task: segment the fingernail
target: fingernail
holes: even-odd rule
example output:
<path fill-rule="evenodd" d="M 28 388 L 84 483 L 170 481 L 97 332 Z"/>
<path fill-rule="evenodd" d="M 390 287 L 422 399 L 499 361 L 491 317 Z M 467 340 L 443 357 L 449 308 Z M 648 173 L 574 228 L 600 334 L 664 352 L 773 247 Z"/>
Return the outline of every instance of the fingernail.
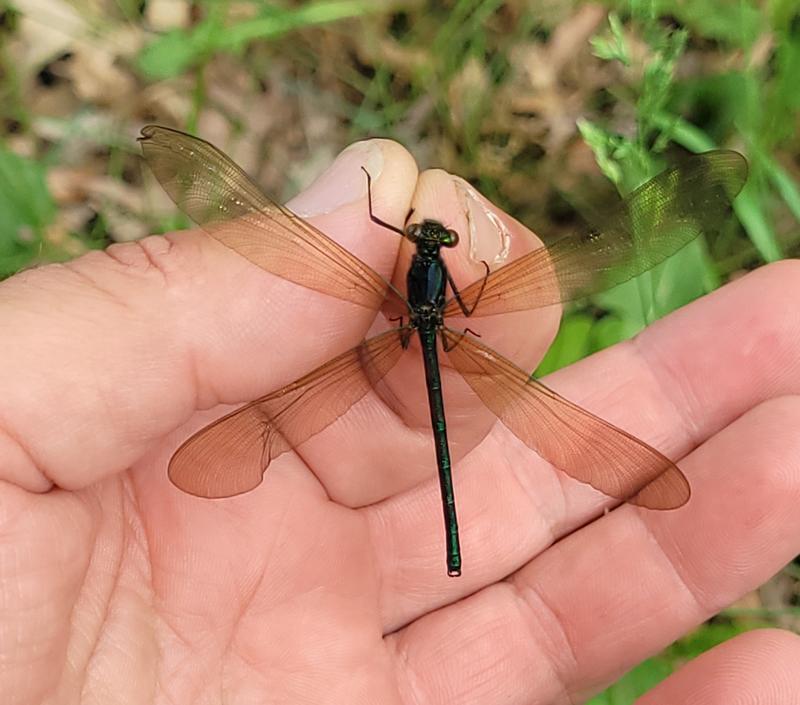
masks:
<path fill-rule="evenodd" d="M 287 204 L 290 209 L 301 216 L 308 216 L 325 214 L 365 197 L 367 192 L 367 178 L 361 167 L 367 170 L 373 182 L 379 177 L 383 167 L 383 152 L 374 141 L 360 141 L 349 146 L 341 152 L 328 169 L 319 176 L 305 191 L 294 198 Z"/>
<path fill-rule="evenodd" d="M 475 262 L 486 261 L 492 264 L 502 264 L 507 260 L 510 246 L 510 233 L 501 219 L 494 213 L 471 187 L 460 179 L 455 178 L 456 189 L 462 204 L 467 222 L 469 246 L 469 258 Z"/>

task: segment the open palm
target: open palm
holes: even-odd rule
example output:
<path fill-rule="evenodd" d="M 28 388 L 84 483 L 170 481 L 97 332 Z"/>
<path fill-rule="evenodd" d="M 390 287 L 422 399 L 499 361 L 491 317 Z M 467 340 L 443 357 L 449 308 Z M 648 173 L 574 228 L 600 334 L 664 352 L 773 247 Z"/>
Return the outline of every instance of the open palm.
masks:
<path fill-rule="evenodd" d="M 439 493 L 422 389 L 411 378 L 397 408 L 371 396 L 300 449 L 273 462 L 262 486 L 249 494 L 221 502 L 180 494 L 166 479 L 165 463 L 180 440 L 223 410 L 285 384 L 359 341 L 371 324 L 369 312 L 275 278 L 195 231 L 110 248 L 75 261 L 25 272 L 0 285 L 0 319 L 2 323 L 0 429 L 0 689 L 3 703 L 575 703 L 768 578 L 798 552 L 800 483 L 800 323 L 798 263 L 785 262 L 762 269 L 659 322 L 637 338 L 555 374 L 548 382 L 565 396 L 678 458 L 694 489 L 689 505 L 670 513 L 623 506 L 584 526 L 605 508 L 605 498 L 548 467 L 499 423 L 490 424 L 471 399 L 447 405 L 462 460 L 455 467 L 465 572 L 458 580 L 445 576 Z M 318 215 L 313 221 L 386 277 L 392 278 L 400 242 L 368 223 L 362 164 L 376 177 L 375 206 L 382 218 L 401 223 L 408 209 L 463 225 L 463 206 L 451 177 L 435 170 L 418 176 L 411 157 L 395 143 L 375 141 L 352 146 L 293 207 Z M 642 702 L 715 702 L 788 703 L 797 699 L 799 640 L 786 632 L 760 631 L 742 636 L 688 664 Z M 534 365 L 555 330 L 558 314 L 550 310 L 481 325 L 486 341 L 526 368 Z M 492 247 L 490 222 L 477 219 L 477 247 Z M 470 276 L 470 262 L 452 266 L 457 281 Z"/>

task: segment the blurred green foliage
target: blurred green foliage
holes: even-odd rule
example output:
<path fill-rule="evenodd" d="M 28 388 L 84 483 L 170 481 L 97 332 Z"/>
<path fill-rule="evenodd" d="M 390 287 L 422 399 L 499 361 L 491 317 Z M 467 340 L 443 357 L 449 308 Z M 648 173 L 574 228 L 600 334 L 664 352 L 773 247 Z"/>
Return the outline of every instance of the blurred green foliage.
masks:
<path fill-rule="evenodd" d="M 768 623 L 753 625 L 744 625 L 724 620 L 722 623 L 708 623 L 688 636 L 676 642 L 661 654 L 645 661 L 638 665 L 603 693 L 590 700 L 586 705 L 632 705 L 638 698 L 646 693 L 685 663 L 705 652 L 740 634 L 760 626 L 768 626 Z"/>
<path fill-rule="evenodd" d="M 46 186 L 46 171 L 44 166 L 35 161 L 18 156 L 0 145 L 0 230 L 5 236 L 0 238 L 0 278 L 10 275 L 41 254 L 45 245 L 44 230 L 52 221 L 56 208 Z"/>
<path fill-rule="evenodd" d="M 630 21 L 640 24 L 649 49 L 638 91 L 626 97 L 635 109 L 635 134 L 621 135 L 596 122 L 580 120 L 578 126 L 604 174 L 625 195 L 663 167 L 662 153 L 673 144 L 693 152 L 713 149 L 734 128 L 750 161 L 749 182 L 735 204 L 736 215 L 761 259 L 768 262 L 784 257 L 784 248 L 778 239 L 771 216 L 776 198 L 799 220 L 797 184 L 772 156 L 792 132 L 797 119 L 798 95 L 789 87 L 798 73 L 798 53 L 800 49 L 800 19 L 790 16 L 788 2 L 776 3 L 771 13 L 764 13 L 754 5 L 720 1 L 689 4 L 665 1 L 658 3 L 634 1 L 626 4 Z M 558 337 L 536 374 L 544 374 L 625 338 L 629 338 L 653 320 L 718 287 L 723 280 L 713 254 L 701 243 L 694 243 L 662 265 L 636 279 L 594 298 L 607 315 L 587 330 L 585 312 L 567 312 Z M 676 67 L 690 37 L 689 29 L 674 30 L 660 21 L 665 14 L 692 28 L 692 37 L 724 42 L 747 52 L 764 32 L 771 32 L 776 41 L 774 66 L 767 82 L 758 71 L 732 71 L 682 83 L 675 77 Z M 608 30 L 591 41 L 597 58 L 629 65 L 631 61 L 619 14 L 610 13 Z M 682 116 L 685 106 L 713 99 L 715 116 L 704 131 Z"/>
<path fill-rule="evenodd" d="M 219 52 L 242 54 L 250 42 L 275 39 L 292 31 L 315 25 L 334 22 L 348 18 L 358 17 L 381 9 L 379 4 L 365 0 L 325 0 L 321 2 L 310 2 L 293 9 L 286 9 L 269 4 L 261 4 L 257 15 L 231 25 L 226 20 L 227 3 L 208 3 L 208 15 L 189 30 L 177 29 L 164 34 L 152 41 L 139 55 L 137 63 L 142 72 L 152 79 L 163 79 L 177 76 L 200 65 Z"/>

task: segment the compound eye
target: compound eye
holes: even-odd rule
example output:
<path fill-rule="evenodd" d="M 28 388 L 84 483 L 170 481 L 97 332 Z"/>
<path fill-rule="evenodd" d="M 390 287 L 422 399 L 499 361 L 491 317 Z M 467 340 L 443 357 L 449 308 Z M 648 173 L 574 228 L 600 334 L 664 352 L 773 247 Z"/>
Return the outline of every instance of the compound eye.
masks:
<path fill-rule="evenodd" d="M 443 241 L 443 245 L 447 247 L 454 247 L 458 244 L 459 240 L 459 236 L 456 231 L 451 229 L 446 229 L 446 237 Z"/>
<path fill-rule="evenodd" d="M 419 238 L 421 234 L 421 225 L 418 223 L 412 223 L 407 226 L 405 230 L 405 234 L 408 240 L 412 242 L 416 242 Z"/>

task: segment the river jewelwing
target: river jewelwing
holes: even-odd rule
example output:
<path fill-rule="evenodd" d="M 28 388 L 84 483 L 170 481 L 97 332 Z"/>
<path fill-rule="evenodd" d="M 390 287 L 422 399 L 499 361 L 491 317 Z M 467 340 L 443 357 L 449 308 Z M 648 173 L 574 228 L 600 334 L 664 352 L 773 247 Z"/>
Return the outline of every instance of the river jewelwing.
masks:
<path fill-rule="evenodd" d="M 445 522 L 447 573 L 460 576 L 462 566 L 437 341 L 468 386 L 507 428 L 553 466 L 609 496 L 651 509 L 664 510 L 680 507 L 690 499 L 690 485 L 678 466 L 649 445 L 564 399 L 479 340 L 471 329 L 454 330 L 444 323 L 449 316 L 481 317 L 568 302 L 605 290 L 652 268 L 702 233 L 714 231 L 723 224 L 747 176 L 747 162 L 737 151 L 717 150 L 686 157 L 633 191 L 593 224 L 536 249 L 495 270 L 459 291 L 439 251 L 457 246 L 459 234 L 434 220 L 407 223 L 402 229 L 384 221 L 372 212 L 371 193 L 368 189 L 371 221 L 408 238 L 416 248 L 407 277 L 407 298 L 371 268 L 298 215 L 264 195 L 255 183 L 229 158 L 206 141 L 167 127 L 148 125 L 139 138 L 146 162 L 173 201 L 211 236 L 270 273 L 300 285 L 377 311 L 391 300 L 395 327 L 368 339 L 301 378 L 226 415 L 189 437 L 172 456 L 167 473 L 172 483 L 185 492 L 207 498 L 231 497 L 257 487 L 272 459 L 306 441 L 344 414 L 390 372 L 416 332 L 421 345 Z"/>

